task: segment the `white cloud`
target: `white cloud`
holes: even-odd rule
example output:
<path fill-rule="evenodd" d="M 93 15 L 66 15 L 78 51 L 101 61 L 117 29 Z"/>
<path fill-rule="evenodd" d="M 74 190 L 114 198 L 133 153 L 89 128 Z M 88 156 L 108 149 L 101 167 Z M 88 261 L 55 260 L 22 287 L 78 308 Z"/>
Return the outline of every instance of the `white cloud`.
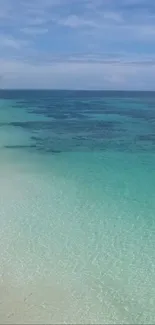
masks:
<path fill-rule="evenodd" d="M 108 13 L 108 11 L 103 14 L 104 19 L 108 20 L 109 22 L 110 24 L 110 22 L 119 23 L 123 23 L 124 21 L 124 20 L 121 14 L 116 12 L 111 12 L 109 11 Z"/>
<path fill-rule="evenodd" d="M 18 39 L 16 39 L 11 36 L 0 35 L 0 48 L 9 48 L 17 50 L 19 50 L 29 44 L 28 43 L 28 42 L 24 40 Z"/>
<path fill-rule="evenodd" d="M 23 34 L 34 35 L 39 35 L 46 34 L 48 32 L 48 28 L 34 27 L 26 27 L 22 29 L 21 28 L 21 32 L 25 33 Z"/>
<path fill-rule="evenodd" d="M 148 84 L 155 82 L 155 65 L 150 66 L 146 64 L 136 65 L 133 63 L 123 62 L 125 63 L 110 63 L 93 62 L 95 63 L 87 62 L 56 62 L 49 64 L 37 64 L 16 60 L 8 60 L 0 59 L 0 65 L 1 75 L 5 76 L 1 81 L 1 87 L 12 88 L 37 88 L 82 89 L 134 89 L 148 89 Z"/>
<path fill-rule="evenodd" d="M 58 18 L 53 20 L 58 24 L 59 24 L 73 28 L 86 27 L 97 27 L 98 25 L 97 26 L 96 22 L 80 17 L 76 15 L 70 15 L 64 18 Z"/>

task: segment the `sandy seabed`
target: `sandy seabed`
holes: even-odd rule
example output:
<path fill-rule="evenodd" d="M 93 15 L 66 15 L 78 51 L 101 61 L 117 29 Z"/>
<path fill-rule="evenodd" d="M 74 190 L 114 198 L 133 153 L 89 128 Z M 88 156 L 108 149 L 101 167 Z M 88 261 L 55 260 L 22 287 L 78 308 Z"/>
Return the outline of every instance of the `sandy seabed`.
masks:
<path fill-rule="evenodd" d="M 90 181 L 89 190 L 85 186 L 83 179 L 76 182 L 74 177 L 68 177 L 64 170 L 64 176 L 58 177 L 61 173 L 59 169 L 49 173 L 40 172 L 34 169 L 30 171 L 24 164 L 4 164 L 0 165 L 0 216 L 1 220 L 0 241 L 0 324 L 20 324 L 53 323 L 96 324 L 100 323 L 107 324 L 152 324 L 154 319 L 154 283 L 153 262 L 154 250 L 153 231 L 149 224 L 147 229 L 147 220 L 132 219 L 135 224 L 125 217 L 125 213 L 129 213 L 132 206 L 126 206 L 124 202 L 114 196 L 116 192 L 110 197 L 108 190 L 104 194 L 106 198 L 103 204 L 97 206 L 95 202 L 102 202 L 102 190 L 95 195 L 94 183 Z M 125 211 L 119 217 L 120 207 Z M 110 172 L 106 170 L 105 175 Z M 104 218 L 100 218 L 103 214 Z"/>

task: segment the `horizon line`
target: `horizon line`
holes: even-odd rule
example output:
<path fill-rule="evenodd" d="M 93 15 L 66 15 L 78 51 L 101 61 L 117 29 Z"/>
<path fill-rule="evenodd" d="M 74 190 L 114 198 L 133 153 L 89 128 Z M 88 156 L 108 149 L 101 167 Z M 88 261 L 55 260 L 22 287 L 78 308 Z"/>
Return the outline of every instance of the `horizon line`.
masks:
<path fill-rule="evenodd" d="M 106 89 L 108 90 L 104 89 L 75 89 L 51 88 L 0 88 L 0 91 L 85 91 L 92 92 L 90 91 L 103 92 L 155 92 L 155 90 L 148 90 L 140 89 L 142 90 L 134 89 Z"/>

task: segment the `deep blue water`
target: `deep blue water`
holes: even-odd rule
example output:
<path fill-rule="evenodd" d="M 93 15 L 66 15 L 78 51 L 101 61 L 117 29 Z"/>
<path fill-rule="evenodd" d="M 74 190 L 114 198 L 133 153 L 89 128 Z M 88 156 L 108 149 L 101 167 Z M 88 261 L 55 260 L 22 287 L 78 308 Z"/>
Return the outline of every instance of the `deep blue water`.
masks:
<path fill-rule="evenodd" d="M 9 126 L 16 128 L 21 128 L 28 131 L 31 139 L 30 148 L 47 152 L 53 152 L 55 153 L 73 151 L 102 151 L 106 150 L 125 151 L 135 152 L 136 151 L 155 151 L 155 92 L 106 92 L 96 91 L 92 92 L 84 91 L 0 91 L 0 98 L 4 100 L 6 104 L 12 102 L 9 112 L 12 117 L 17 108 L 19 113 L 13 120 L 5 121 L 1 120 L 0 127 Z M 28 120 L 21 119 L 21 115 L 25 113 L 29 114 Z M 15 144 L 12 148 L 16 148 Z"/>

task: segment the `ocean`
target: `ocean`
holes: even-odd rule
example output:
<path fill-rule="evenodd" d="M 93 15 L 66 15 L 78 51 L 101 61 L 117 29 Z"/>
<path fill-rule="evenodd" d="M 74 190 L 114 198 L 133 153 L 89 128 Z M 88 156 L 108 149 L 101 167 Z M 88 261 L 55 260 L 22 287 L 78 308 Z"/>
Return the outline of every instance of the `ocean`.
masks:
<path fill-rule="evenodd" d="M 77 91 L 23 90 L 0 90 L 0 323 L 34 324 L 38 323 L 55 324 L 155 324 L 155 119 L 155 92 Z"/>

